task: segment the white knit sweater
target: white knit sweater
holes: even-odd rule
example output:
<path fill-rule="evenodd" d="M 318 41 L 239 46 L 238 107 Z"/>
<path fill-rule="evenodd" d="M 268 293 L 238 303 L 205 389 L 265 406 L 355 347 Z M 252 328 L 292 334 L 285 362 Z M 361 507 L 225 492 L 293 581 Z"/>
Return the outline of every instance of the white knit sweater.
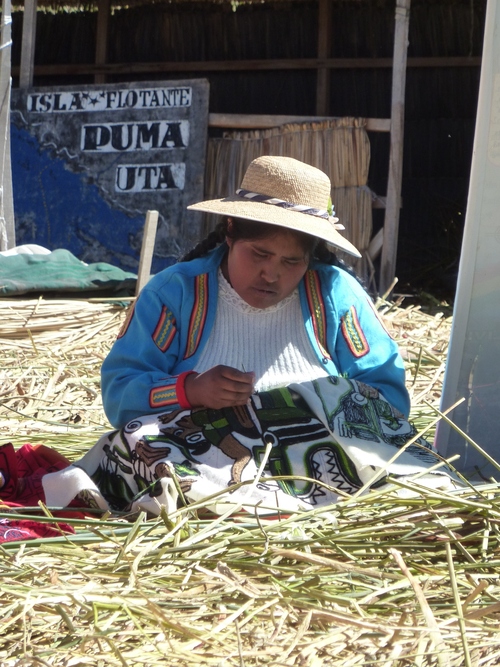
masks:
<path fill-rule="evenodd" d="M 195 370 L 200 373 L 221 363 L 246 371 L 253 371 L 256 377 L 255 390 L 260 391 L 284 386 L 288 384 L 327 376 L 325 369 L 317 357 L 309 341 L 303 322 L 298 289 L 274 306 L 264 309 L 259 309 L 249 305 L 235 292 L 219 270 L 219 296 L 215 323 L 207 344 L 201 354 Z"/>

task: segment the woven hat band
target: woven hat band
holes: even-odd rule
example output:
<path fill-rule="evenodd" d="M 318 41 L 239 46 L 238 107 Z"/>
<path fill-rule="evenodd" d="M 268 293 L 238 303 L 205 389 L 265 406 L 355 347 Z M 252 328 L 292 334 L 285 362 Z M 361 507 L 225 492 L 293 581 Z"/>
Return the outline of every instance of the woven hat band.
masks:
<path fill-rule="evenodd" d="M 240 188 L 236 190 L 236 194 L 247 199 L 279 207 L 328 220 L 330 216 L 327 210 L 310 207 L 289 202 L 275 198 L 271 198 L 265 195 L 248 191 Z"/>

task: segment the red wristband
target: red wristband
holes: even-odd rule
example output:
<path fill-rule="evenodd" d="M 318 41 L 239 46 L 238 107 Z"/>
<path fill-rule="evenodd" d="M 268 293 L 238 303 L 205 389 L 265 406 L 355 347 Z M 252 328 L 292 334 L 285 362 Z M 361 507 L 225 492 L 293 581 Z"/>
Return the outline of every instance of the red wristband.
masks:
<path fill-rule="evenodd" d="M 177 398 L 179 404 L 182 409 L 187 409 L 192 407 L 190 403 L 187 398 L 185 391 L 185 381 L 188 375 L 195 373 L 196 372 L 191 370 L 182 373 L 178 376 L 176 384 L 176 388 Z"/>

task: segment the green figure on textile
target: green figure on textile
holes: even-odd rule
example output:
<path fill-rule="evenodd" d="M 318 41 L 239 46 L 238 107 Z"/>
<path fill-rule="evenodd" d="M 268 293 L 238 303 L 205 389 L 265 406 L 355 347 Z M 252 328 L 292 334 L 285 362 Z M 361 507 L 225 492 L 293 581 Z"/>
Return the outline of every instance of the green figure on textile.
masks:
<path fill-rule="evenodd" d="M 121 439 L 124 449 L 106 444 L 102 447 L 106 458 L 100 464 L 92 475 L 92 479 L 108 502 L 113 509 L 121 510 L 128 506 L 134 497 L 135 492 L 128 483 L 126 477 L 133 474 L 132 459 L 132 453 L 129 448 L 126 440 L 122 434 Z M 116 431 L 108 434 L 109 443 L 112 443 L 115 437 L 122 432 Z"/>
<path fill-rule="evenodd" d="M 123 430 L 109 434 L 110 443 L 119 435 L 123 447 L 119 447 L 116 443 L 111 447 L 108 443 L 102 447 L 105 457 L 92 475 L 93 481 L 100 489 L 103 495 L 111 506 L 116 509 L 124 509 L 131 504 L 138 495 L 148 492 L 151 497 L 156 497 L 162 494 L 160 479 L 166 477 L 175 477 L 183 493 L 190 489 L 192 478 L 196 478 L 198 474 L 192 467 L 189 461 L 179 463 L 165 460 L 171 452 L 171 448 L 164 446 L 156 447 L 154 443 L 166 444 L 164 438 L 151 436 L 145 436 L 136 443 L 134 448 L 130 447 L 126 434 Z"/>
<path fill-rule="evenodd" d="M 350 382 L 347 390 L 339 397 L 337 405 L 333 408 L 327 406 L 323 400 L 319 383 L 313 382 L 318 395 L 322 400 L 323 409 L 328 418 L 328 422 L 332 432 L 347 438 L 358 438 L 364 440 L 376 442 L 382 441 L 395 446 L 403 446 L 411 436 L 416 433 L 415 428 L 410 435 L 407 431 L 398 434 L 405 418 L 386 401 L 381 398 L 377 390 L 360 382 L 356 382 L 356 386 Z M 335 385 L 340 384 L 340 378 L 330 377 L 329 382 Z"/>
<path fill-rule="evenodd" d="M 350 494 L 362 486 L 354 465 L 342 449 L 333 441 L 330 433 L 313 415 L 301 397 L 286 388 L 282 388 L 261 394 L 263 407 L 255 411 L 262 429 L 262 443 L 252 449 L 256 464 L 260 465 L 268 444 L 272 445 L 265 471 L 269 476 L 276 477 L 297 475 L 297 461 L 292 462 L 294 445 L 311 443 L 306 449 L 302 459 L 303 475 L 311 480 L 320 480 Z M 277 480 L 277 484 L 285 493 L 297 497 L 312 497 L 325 494 L 321 486 L 307 480 Z M 323 461 L 321 466 L 319 459 Z"/>

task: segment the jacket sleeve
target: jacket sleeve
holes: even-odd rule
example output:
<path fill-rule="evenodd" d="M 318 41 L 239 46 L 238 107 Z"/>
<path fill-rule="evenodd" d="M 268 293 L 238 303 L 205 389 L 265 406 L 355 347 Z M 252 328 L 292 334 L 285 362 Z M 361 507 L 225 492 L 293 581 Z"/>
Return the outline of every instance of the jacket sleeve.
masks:
<path fill-rule="evenodd" d="M 385 399 L 407 417 L 410 411 L 410 399 L 405 383 L 405 373 L 404 364 L 397 345 L 387 332 L 368 295 L 361 286 L 350 276 L 346 276 L 346 285 L 343 289 L 337 313 L 339 319 L 336 333 L 335 352 L 341 374 L 350 379 L 358 380 L 379 390 Z"/>
<path fill-rule="evenodd" d="M 184 372 L 180 375 L 173 374 L 173 370 L 177 365 L 179 357 L 179 343 L 178 320 L 173 308 L 162 302 L 156 292 L 145 288 L 137 299 L 101 368 L 101 385 L 104 410 L 111 424 L 116 427 L 121 427 L 129 421 L 141 415 L 168 411 L 186 406 L 183 391 Z"/>

